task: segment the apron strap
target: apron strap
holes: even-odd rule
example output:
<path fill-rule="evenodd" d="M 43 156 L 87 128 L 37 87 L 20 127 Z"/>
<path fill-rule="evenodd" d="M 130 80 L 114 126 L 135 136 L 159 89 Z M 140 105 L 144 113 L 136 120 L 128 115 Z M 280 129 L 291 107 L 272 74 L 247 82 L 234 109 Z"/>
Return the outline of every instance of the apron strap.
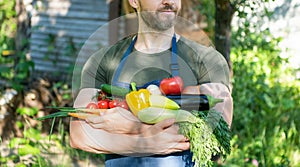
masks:
<path fill-rule="evenodd" d="M 177 49 L 176 38 L 176 34 L 174 33 L 172 40 L 172 48 L 171 63 L 169 66 L 170 69 L 173 77 L 175 76 L 179 76 L 179 66 L 177 58 Z"/>
<path fill-rule="evenodd" d="M 114 77 L 113 75 L 112 85 L 121 87 L 128 88 L 130 87 L 130 84 L 128 83 L 119 82 L 118 80 L 120 75 L 122 71 L 122 69 L 125 63 L 128 56 L 129 56 L 133 49 L 135 43 L 137 39 L 137 37 L 136 35 L 132 41 L 131 41 L 130 45 L 126 51 L 123 55 L 123 57 L 122 57 L 119 65 L 117 69 L 116 70 Z"/>

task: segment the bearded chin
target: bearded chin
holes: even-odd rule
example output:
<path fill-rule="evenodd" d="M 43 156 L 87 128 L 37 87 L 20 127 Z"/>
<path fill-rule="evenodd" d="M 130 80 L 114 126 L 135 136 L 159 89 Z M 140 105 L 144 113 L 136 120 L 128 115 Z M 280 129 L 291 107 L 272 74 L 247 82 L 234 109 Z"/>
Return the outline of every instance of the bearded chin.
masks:
<path fill-rule="evenodd" d="M 160 31 L 164 31 L 170 29 L 175 24 L 175 20 L 176 16 L 175 17 L 169 16 L 167 16 L 171 18 L 167 18 L 163 19 L 158 15 L 160 14 L 153 12 L 142 12 L 141 14 L 141 18 L 142 18 L 146 25 L 155 30 Z"/>

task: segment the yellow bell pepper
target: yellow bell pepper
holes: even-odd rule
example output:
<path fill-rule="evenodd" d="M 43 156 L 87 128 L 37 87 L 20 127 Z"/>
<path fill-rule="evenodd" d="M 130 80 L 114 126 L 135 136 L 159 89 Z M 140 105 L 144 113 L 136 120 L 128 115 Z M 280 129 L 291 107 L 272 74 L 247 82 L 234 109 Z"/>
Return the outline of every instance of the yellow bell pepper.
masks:
<path fill-rule="evenodd" d="M 135 83 L 131 83 L 131 84 L 133 91 L 132 91 L 125 96 L 126 100 L 127 103 L 129 108 L 134 115 L 137 116 L 137 113 L 141 110 L 150 106 L 149 100 L 150 94 L 149 90 L 145 89 L 141 89 L 137 91 L 136 88 Z"/>

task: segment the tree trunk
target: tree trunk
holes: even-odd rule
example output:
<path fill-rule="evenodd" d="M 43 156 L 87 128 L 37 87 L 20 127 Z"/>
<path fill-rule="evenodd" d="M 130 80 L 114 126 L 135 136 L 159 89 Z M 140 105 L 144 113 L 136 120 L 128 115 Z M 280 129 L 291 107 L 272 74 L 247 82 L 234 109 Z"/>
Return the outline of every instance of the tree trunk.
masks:
<path fill-rule="evenodd" d="M 24 2 L 23 0 L 16 0 L 16 6 L 15 6 L 17 18 L 17 28 L 15 44 L 16 46 L 16 52 L 19 53 L 26 50 L 29 46 L 29 42 L 28 40 L 30 36 L 29 32 L 30 24 L 30 20 L 28 16 L 28 14 L 25 7 Z"/>
<path fill-rule="evenodd" d="M 119 32 L 118 33 L 119 27 L 119 20 L 117 19 L 120 15 L 120 2 L 119 0 L 115 0 L 113 1 L 109 1 L 109 22 L 109 44 L 111 45 L 115 44 L 118 40 Z"/>
<path fill-rule="evenodd" d="M 230 52 L 230 48 L 231 28 L 231 23 L 234 12 L 234 8 L 230 2 L 230 0 L 215 0 L 216 11 L 215 16 L 215 44 L 216 48 L 225 58 L 231 70 Z"/>

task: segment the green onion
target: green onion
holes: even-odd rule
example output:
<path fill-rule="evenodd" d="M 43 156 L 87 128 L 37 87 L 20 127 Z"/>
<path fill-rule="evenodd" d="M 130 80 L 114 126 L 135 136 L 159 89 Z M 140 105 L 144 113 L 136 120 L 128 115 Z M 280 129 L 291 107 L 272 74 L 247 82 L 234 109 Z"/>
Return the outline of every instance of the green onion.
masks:
<path fill-rule="evenodd" d="M 49 118 L 63 117 L 68 117 L 68 112 L 56 112 L 42 117 L 36 118 L 36 119 L 40 121 L 42 120 L 51 119 Z"/>
<path fill-rule="evenodd" d="M 53 118 L 60 117 L 66 117 L 70 116 L 67 114 L 70 112 L 75 112 L 79 110 L 80 109 L 69 107 L 48 107 L 46 108 L 60 110 L 57 112 L 55 112 L 48 115 L 41 117 L 35 119 L 37 120 L 41 120 L 39 121 Z"/>

